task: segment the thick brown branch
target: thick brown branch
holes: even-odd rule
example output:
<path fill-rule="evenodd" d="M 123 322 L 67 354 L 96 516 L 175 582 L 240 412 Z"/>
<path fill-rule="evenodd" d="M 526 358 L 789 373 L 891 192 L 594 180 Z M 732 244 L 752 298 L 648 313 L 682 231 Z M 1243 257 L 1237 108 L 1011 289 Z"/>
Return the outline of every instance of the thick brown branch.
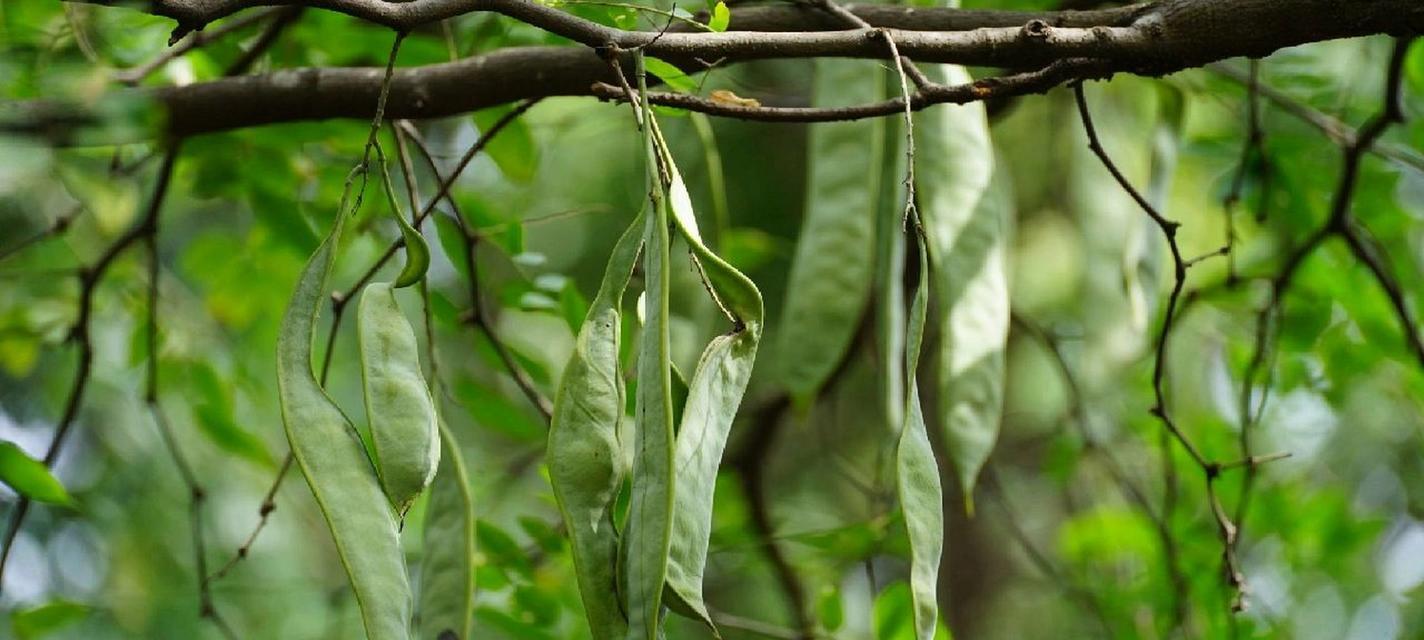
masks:
<path fill-rule="evenodd" d="M 346 14 L 396 29 L 408 30 L 457 16 L 480 11 L 493 11 L 521 19 L 558 10 L 520 0 L 421 0 L 410 2 L 392 2 L 384 0 L 272 0 L 254 2 L 250 0 L 151 0 L 142 11 L 174 19 L 178 24 L 175 37 L 242 10 L 258 6 L 290 5 L 314 7 Z M 947 8 L 919 9 L 885 6 L 846 6 L 848 10 L 871 24 L 889 28 L 931 31 L 964 31 L 987 27 L 1019 26 L 1031 20 L 1041 20 L 1054 26 L 1077 27 L 1123 24 L 1133 19 L 1146 4 L 1090 11 L 1034 12 L 978 10 Z M 738 7 L 729 26 L 734 31 L 814 31 L 844 28 L 843 21 L 806 5 L 788 4 L 766 7 Z M 123 0 L 89 0 L 96 4 L 112 5 L 123 4 Z M 568 24 L 581 21 L 568 15 L 557 22 Z"/>
<path fill-rule="evenodd" d="M 1077 13 L 968 12 L 950 9 L 852 8 L 877 29 L 814 31 L 837 18 L 819 11 L 789 7 L 739 9 L 732 27 L 743 30 L 721 33 L 631 32 L 602 26 L 527 0 L 420 0 L 403 4 L 371 0 L 315 0 L 308 5 L 337 10 L 402 28 L 478 9 L 503 14 L 588 46 L 510 48 L 455 62 L 402 69 L 395 76 L 387 115 L 392 118 L 415 119 L 446 116 L 530 98 L 592 95 L 594 83 L 615 81 L 598 51 L 644 47 L 644 51 L 694 71 L 714 59 L 724 64 L 775 58 L 846 57 L 886 59 L 882 28 L 888 28 L 902 55 L 913 60 L 1020 69 L 1042 68 L 1060 60 L 1087 57 L 1103 61 L 1105 72 L 1160 74 L 1239 56 L 1261 56 L 1283 47 L 1331 39 L 1386 33 L 1412 33 L 1424 29 L 1424 6 L 1413 0 L 1169 0 L 1122 9 Z M 167 109 L 169 133 L 187 135 L 282 122 L 336 118 L 369 118 L 381 84 L 381 68 L 331 68 L 295 70 L 160 89 L 151 93 Z M 0 129 L 52 133 L 84 124 L 85 119 L 52 104 L 26 103 L 10 106 L 11 115 L 0 117 Z M 201 24 L 252 4 L 233 0 L 159 0 L 149 9 L 191 24 Z M 803 31 L 757 31 L 763 26 Z"/>

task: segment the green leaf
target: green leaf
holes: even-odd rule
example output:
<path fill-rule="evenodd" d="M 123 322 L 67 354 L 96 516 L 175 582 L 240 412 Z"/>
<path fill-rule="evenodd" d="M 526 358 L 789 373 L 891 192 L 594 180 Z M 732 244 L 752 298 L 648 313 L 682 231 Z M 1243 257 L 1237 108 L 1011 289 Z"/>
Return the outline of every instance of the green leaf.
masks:
<path fill-rule="evenodd" d="M 719 1 L 712 9 L 710 20 L 707 25 L 709 29 L 715 32 L 724 32 L 729 25 L 730 19 L 730 10 L 724 2 Z"/>
<path fill-rule="evenodd" d="M 972 491 L 979 471 L 997 440 L 1002 409 L 1004 378 L 1004 353 L 1010 321 L 1006 263 L 1010 198 L 997 188 L 994 197 L 987 196 L 994 172 L 994 158 L 983 104 L 976 103 L 926 110 L 915 122 L 917 191 L 927 240 L 933 287 L 939 305 L 941 349 L 936 363 L 940 421 L 944 427 L 946 447 L 958 474 L 967 508 L 972 509 Z M 963 67 L 943 66 L 925 70 L 936 81 L 958 84 L 972 80 Z"/>
<path fill-rule="evenodd" d="M 731 330 L 714 338 L 704 350 L 689 385 L 676 442 L 676 490 L 667 578 L 669 588 L 703 623 L 713 626 L 701 593 L 712 522 L 713 499 L 717 475 L 725 444 L 752 371 L 764 321 L 763 304 L 760 292 L 748 278 L 706 247 L 701 239 L 688 192 L 655 122 L 651 120 L 655 143 L 670 181 L 664 186 L 673 220 L 692 254 L 715 301 L 732 323 Z"/>
<path fill-rule="evenodd" d="M 646 303 L 644 329 L 640 338 L 632 479 L 628 519 L 621 551 L 621 580 L 629 621 L 627 640 L 655 640 L 659 637 L 663 593 L 667 572 L 675 491 L 672 469 L 674 458 L 673 409 L 671 382 L 669 326 L 668 322 L 670 218 L 668 196 L 658 175 L 658 157 L 651 126 L 651 107 L 643 103 L 644 140 L 653 214 L 647 217 L 644 254 L 645 296 Z M 643 74 L 639 73 L 640 86 L 644 84 Z"/>
<path fill-rule="evenodd" d="M 44 463 L 31 457 L 16 445 L 8 441 L 0 441 L 0 481 L 21 495 L 36 501 L 60 505 L 71 505 L 74 501 L 58 480 L 52 475 Z"/>
<path fill-rule="evenodd" d="M 377 282 L 365 287 L 358 304 L 357 330 L 364 398 L 368 417 L 375 465 L 383 488 L 397 512 L 403 515 L 417 496 L 428 486 L 437 471 L 440 455 L 440 438 L 434 402 L 422 372 L 418 354 L 419 346 L 413 329 L 399 307 L 392 284 Z"/>
<path fill-rule="evenodd" d="M 238 424 L 234 417 L 233 398 L 231 388 L 219 375 L 210 363 L 199 361 L 183 368 L 185 383 L 191 387 L 188 397 L 198 429 L 212 442 L 223 450 L 270 467 L 274 462 L 271 454 L 262 440 Z"/>
<path fill-rule="evenodd" d="M 932 450 L 923 416 L 916 374 L 918 367 L 928 306 L 928 275 L 922 272 L 908 319 L 904 371 L 905 384 L 908 391 L 896 456 L 896 484 L 910 547 L 911 562 L 910 583 L 915 635 L 920 640 L 932 640 L 937 618 L 936 590 L 944 537 L 943 496 L 939 470 Z M 917 244 L 920 263 L 924 265 L 927 253 L 923 236 Z"/>
<path fill-rule="evenodd" d="M 564 545 L 564 534 L 556 529 L 543 519 L 531 516 L 521 516 L 517 521 L 520 529 L 546 553 L 553 554 L 559 553 Z"/>
<path fill-rule="evenodd" d="M 917 637 L 914 624 L 913 607 L 908 586 L 902 582 L 897 582 L 884 589 L 875 599 L 872 610 L 874 636 L 875 640 L 911 640 Z M 950 640 L 950 635 L 944 624 L 940 623 L 936 625 L 932 636 L 934 640 Z"/>
<path fill-rule="evenodd" d="M 87 617 L 91 610 L 88 606 L 72 602 L 56 601 L 32 608 L 16 611 L 11 615 L 11 628 L 19 640 L 38 640 L 54 633 Z"/>
<path fill-rule="evenodd" d="M 359 436 L 342 411 L 327 397 L 312 369 L 312 347 L 318 314 L 328 297 L 324 293 L 342 231 L 345 211 L 343 206 L 329 236 L 318 248 L 305 266 L 284 318 L 278 340 L 278 386 L 284 426 L 294 456 L 324 516 L 355 593 L 367 635 L 372 640 L 399 640 L 409 638 L 408 628 L 412 607 L 411 591 L 398 538 L 397 520 Z"/>
<path fill-rule="evenodd" d="M 651 56 L 644 56 L 644 67 L 646 71 L 656 76 L 670 88 L 680 93 L 695 93 L 697 89 L 697 83 L 693 81 L 691 77 L 675 65 Z"/>
<path fill-rule="evenodd" d="M 475 523 L 473 501 L 469 486 L 466 467 L 458 445 L 448 427 L 441 422 L 440 429 L 442 454 L 438 470 L 432 483 L 426 513 L 418 606 L 420 638 L 442 638 L 460 640 L 471 638 L 470 625 L 473 613 L 475 578 Z"/>
<path fill-rule="evenodd" d="M 639 213 L 612 251 L 600 288 L 577 335 L 574 351 L 565 369 L 555 399 L 546 456 L 550 479 L 571 543 L 571 550 L 586 615 L 594 640 L 622 638 L 628 625 L 620 608 L 615 571 L 619 544 L 613 521 L 613 508 L 624 477 L 618 433 L 624 414 L 625 390 L 619 364 L 622 298 L 643 243 L 646 216 Z"/>
<path fill-rule="evenodd" d="M 514 182 L 528 182 L 535 176 L 538 165 L 538 151 L 532 133 L 522 118 L 516 118 L 505 126 L 487 145 L 485 150 L 505 176 Z M 482 136 L 499 120 L 510 111 L 511 107 L 497 107 L 476 112 L 473 117 L 476 126 Z"/>
<path fill-rule="evenodd" d="M 839 629 L 845 622 L 844 604 L 840 590 L 827 584 L 822 590 L 817 600 L 817 615 L 823 627 L 833 632 Z"/>
<path fill-rule="evenodd" d="M 516 403 L 496 388 L 467 376 L 462 376 L 456 379 L 453 390 L 461 406 L 476 423 L 482 427 L 496 431 L 522 442 L 536 442 L 545 436 L 545 425 L 529 411 L 528 402 Z M 504 366 L 492 354 L 488 359 L 493 366 Z"/>
<path fill-rule="evenodd" d="M 875 267 L 876 222 L 880 204 L 880 187 L 886 126 L 884 118 L 851 122 L 812 124 L 807 154 L 809 167 L 804 222 L 791 269 L 778 337 L 778 351 L 782 383 L 793 396 L 804 399 L 814 396 L 846 355 L 869 302 Z M 813 104 L 826 107 L 874 102 L 884 98 L 885 74 L 878 64 L 839 60 L 817 60 Z"/>
<path fill-rule="evenodd" d="M 436 212 L 433 216 L 440 245 L 450 262 L 456 266 L 456 271 L 463 274 L 466 257 L 469 251 L 464 232 L 456 221 L 450 216 Z"/>
<path fill-rule="evenodd" d="M 527 578 L 533 575 L 534 567 L 521 545 L 508 533 L 498 526 L 486 520 L 479 520 L 476 525 L 476 537 L 482 553 L 490 558 L 490 563 L 499 567 L 511 569 Z"/>

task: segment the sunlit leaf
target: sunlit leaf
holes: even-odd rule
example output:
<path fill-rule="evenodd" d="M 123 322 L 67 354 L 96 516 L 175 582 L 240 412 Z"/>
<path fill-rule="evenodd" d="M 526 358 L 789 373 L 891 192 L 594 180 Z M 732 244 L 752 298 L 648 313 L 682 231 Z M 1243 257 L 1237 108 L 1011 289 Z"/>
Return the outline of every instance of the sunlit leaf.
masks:
<path fill-rule="evenodd" d="M 50 472 L 44 463 L 31 457 L 11 441 L 0 441 L 0 481 L 21 495 L 40 502 L 63 505 L 72 504 L 73 500 L 63 486 Z"/>

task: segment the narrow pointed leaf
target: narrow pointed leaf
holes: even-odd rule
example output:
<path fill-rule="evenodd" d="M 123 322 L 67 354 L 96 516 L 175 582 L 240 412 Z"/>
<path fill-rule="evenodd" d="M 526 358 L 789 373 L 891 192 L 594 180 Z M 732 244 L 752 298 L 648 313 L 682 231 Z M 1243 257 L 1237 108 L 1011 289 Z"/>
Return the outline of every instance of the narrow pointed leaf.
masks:
<path fill-rule="evenodd" d="M 340 214 L 329 237 L 319 246 L 304 269 L 283 320 L 278 342 L 278 382 L 283 420 L 291 450 L 323 514 L 353 588 L 368 638 L 372 640 L 397 640 L 407 638 L 412 606 L 411 592 L 398 539 L 397 520 L 380 485 L 377 475 L 353 426 L 322 389 L 312 369 L 312 346 L 319 310 L 326 301 L 325 288 L 344 222 Z"/>
<path fill-rule="evenodd" d="M 714 6 L 708 24 L 708 28 L 715 32 L 721 32 L 726 31 L 730 21 L 730 10 L 725 3 L 719 1 Z"/>
<path fill-rule="evenodd" d="M 573 354 L 565 368 L 555 400 L 546 456 L 552 487 L 568 531 L 579 587 L 590 629 L 594 640 L 621 639 L 628 625 L 619 605 L 616 573 L 618 538 L 613 523 L 613 509 L 624 475 L 618 433 L 624 414 L 625 390 L 619 364 L 622 297 L 639 255 L 646 229 L 645 215 L 639 215 L 619 240 L 610 257 L 601 286 L 580 329 Z"/>

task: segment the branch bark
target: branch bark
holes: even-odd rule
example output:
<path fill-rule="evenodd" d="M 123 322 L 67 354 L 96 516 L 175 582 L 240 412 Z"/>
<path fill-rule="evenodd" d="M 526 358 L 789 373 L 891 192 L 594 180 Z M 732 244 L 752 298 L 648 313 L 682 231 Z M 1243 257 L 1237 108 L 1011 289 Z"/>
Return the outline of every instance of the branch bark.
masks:
<path fill-rule="evenodd" d="M 1261 57 L 1281 48 L 1325 40 L 1381 34 L 1406 35 L 1424 32 L 1424 4 L 1413 0 L 1171 0 L 1096 11 L 1041 12 L 975 11 L 941 8 L 855 7 L 850 10 L 871 25 L 871 29 L 839 29 L 835 16 L 801 6 L 738 8 L 730 31 L 722 33 L 624 31 L 600 25 L 528 0 L 420 0 L 402 3 L 379 0 L 272 0 L 259 4 L 298 4 L 343 12 L 401 30 L 466 12 L 487 11 L 512 17 L 586 46 L 508 48 L 450 63 L 405 68 L 396 72 L 386 115 L 403 120 L 442 117 L 530 98 L 597 95 L 595 83 L 614 83 L 604 56 L 635 47 L 690 70 L 751 60 L 823 57 L 886 58 L 882 35 L 888 31 L 903 55 L 916 61 L 1037 70 L 1059 61 L 1076 58 L 1097 60 L 1099 71 L 1159 75 L 1239 56 Z M 312 68 L 148 90 L 167 112 L 167 133 L 184 136 L 283 122 L 337 118 L 369 118 L 381 86 L 381 68 Z M 179 20 L 179 32 L 258 4 L 247 0 L 153 0 L 147 10 Z M 0 119 L 0 130 L 52 132 L 74 122 L 75 114 L 50 104 L 21 103 Z"/>

